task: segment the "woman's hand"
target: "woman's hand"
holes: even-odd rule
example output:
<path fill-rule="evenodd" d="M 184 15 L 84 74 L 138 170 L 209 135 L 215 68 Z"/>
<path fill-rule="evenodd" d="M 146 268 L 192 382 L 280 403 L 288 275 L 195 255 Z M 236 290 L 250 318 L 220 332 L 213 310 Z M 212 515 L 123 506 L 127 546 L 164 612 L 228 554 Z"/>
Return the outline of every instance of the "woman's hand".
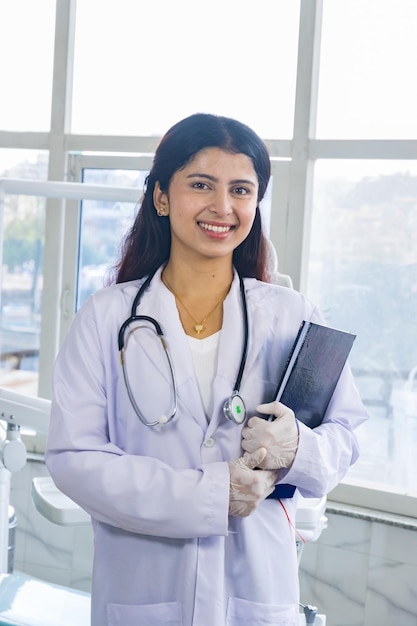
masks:
<path fill-rule="evenodd" d="M 276 416 L 273 421 L 268 421 L 262 418 L 255 416 L 250 418 L 242 432 L 242 447 L 246 453 L 252 453 L 260 448 L 265 448 L 267 453 L 258 466 L 263 469 L 273 470 L 290 467 L 294 460 L 297 451 L 299 435 L 297 424 L 293 411 L 281 403 L 277 402 L 263 404 L 258 406 L 257 411 L 263 414 Z"/>
<path fill-rule="evenodd" d="M 259 467 L 267 453 L 266 449 L 262 448 L 250 454 L 245 454 L 244 456 L 229 462 L 230 481 L 229 504 L 229 515 L 244 517 L 251 514 L 262 500 L 272 493 L 278 476 L 278 472 L 265 470 L 257 471 L 254 469 Z"/>

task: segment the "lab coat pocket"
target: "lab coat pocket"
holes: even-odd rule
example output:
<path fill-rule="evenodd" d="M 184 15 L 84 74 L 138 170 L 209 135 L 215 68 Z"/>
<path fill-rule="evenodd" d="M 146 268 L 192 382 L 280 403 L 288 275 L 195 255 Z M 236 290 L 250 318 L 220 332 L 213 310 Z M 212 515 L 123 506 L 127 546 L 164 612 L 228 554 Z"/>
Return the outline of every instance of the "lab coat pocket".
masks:
<path fill-rule="evenodd" d="M 253 602 L 246 600 L 232 597 L 228 599 L 226 626 L 264 626 L 269 624 L 276 626 L 299 626 L 298 609 L 293 605 L 284 605 L 268 604 Z"/>
<path fill-rule="evenodd" d="M 107 608 L 108 622 L 108 626 L 183 626 L 181 606 L 179 602 L 169 602 L 156 604 L 138 605 L 109 604 Z"/>

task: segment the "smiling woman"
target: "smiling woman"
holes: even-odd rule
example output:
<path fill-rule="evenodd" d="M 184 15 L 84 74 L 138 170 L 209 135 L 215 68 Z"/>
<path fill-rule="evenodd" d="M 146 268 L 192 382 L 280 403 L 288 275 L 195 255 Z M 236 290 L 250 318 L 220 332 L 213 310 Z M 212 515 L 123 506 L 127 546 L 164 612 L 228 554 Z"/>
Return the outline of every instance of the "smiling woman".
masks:
<path fill-rule="evenodd" d="M 187 333 L 191 319 L 194 328 L 201 328 L 201 323 L 196 324 L 195 319 L 202 319 L 207 322 L 204 331 L 211 334 L 220 330 L 222 323 L 222 310 L 219 306 L 229 290 L 232 279 L 232 258 L 234 250 L 247 238 L 252 227 L 257 207 L 258 183 L 252 160 L 244 154 L 231 153 L 218 148 L 206 148 L 196 154 L 186 166 L 174 174 L 166 192 L 162 191 L 158 182 L 155 187 L 154 202 L 160 215 L 169 216 L 171 231 L 171 244 L 170 257 L 161 277 L 176 297 L 182 324 Z"/>
<path fill-rule="evenodd" d="M 197 154 L 183 169 L 176 172 L 170 182 L 168 191 L 162 191 L 157 181 L 154 193 L 154 202 L 160 213 L 170 217 L 171 235 L 171 245 L 170 262 L 177 258 L 193 273 L 201 271 L 199 261 L 205 262 L 207 257 L 213 258 L 213 270 L 206 266 L 206 272 L 221 271 L 218 263 L 226 263 L 231 269 L 231 261 L 234 249 L 244 241 L 251 230 L 257 207 L 258 183 L 252 160 L 244 154 L 231 153 L 218 148 L 206 148 Z M 172 263 L 168 263 L 165 274 L 170 276 Z M 187 278 L 183 287 L 191 283 Z M 198 276 L 190 276 L 191 282 Z"/>
<path fill-rule="evenodd" d="M 367 418 L 347 366 L 342 374 L 323 424 L 314 431 L 298 421 L 292 410 L 271 400 L 302 320 L 324 323 L 316 307 L 299 292 L 268 283 L 268 256 L 259 207 L 270 179 L 270 159 L 264 143 L 249 127 L 233 119 L 198 113 L 178 122 L 163 137 L 157 149 L 139 212 L 126 238 L 114 285 L 96 292 L 78 312 L 62 346 L 54 371 L 51 419 L 46 463 L 57 486 L 94 518 L 95 544 L 91 626 L 170 623 L 176 626 L 240 626 L 249 622 L 299 626 L 298 564 L 293 532 L 297 498 L 287 500 L 284 508 L 271 495 L 276 485 L 290 483 L 312 498 L 329 492 L 359 455 L 354 429 Z M 248 424 L 260 447 L 248 450 Z M 270 422 L 253 416 L 274 415 Z"/>
<path fill-rule="evenodd" d="M 232 119 L 205 114 L 195 114 L 176 124 L 164 136 L 156 153 L 152 169 L 147 179 L 144 197 L 134 225 L 125 241 L 123 256 L 118 267 L 117 282 L 141 278 L 168 261 L 173 240 L 180 236 L 173 226 L 185 218 L 186 207 L 192 218 L 187 224 L 186 231 L 190 230 L 193 238 L 192 246 L 213 243 L 206 229 L 198 225 L 202 220 L 207 226 L 233 227 L 230 233 L 220 239 L 225 251 L 227 241 L 231 238 L 233 245 L 229 248 L 236 268 L 242 275 L 263 279 L 267 278 L 266 261 L 266 242 L 263 235 L 259 205 L 267 189 L 271 172 L 269 155 L 263 142 L 249 127 Z M 220 211 L 222 220 L 212 218 Z M 240 228 L 239 213 L 245 225 Z M 239 236 L 245 228 L 247 236 Z M 187 236 L 181 232 L 181 238 Z M 229 267 L 229 285 L 231 276 Z"/>

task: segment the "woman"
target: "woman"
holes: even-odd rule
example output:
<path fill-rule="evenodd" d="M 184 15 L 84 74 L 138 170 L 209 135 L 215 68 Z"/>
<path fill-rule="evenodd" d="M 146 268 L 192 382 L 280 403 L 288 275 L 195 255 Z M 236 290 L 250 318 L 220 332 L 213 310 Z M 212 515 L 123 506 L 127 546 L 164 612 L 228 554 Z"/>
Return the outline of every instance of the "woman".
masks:
<path fill-rule="evenodd" d="M 306 496 L 321 496 L 336 486 L 359 453 L 353 431 L 366 417 L 347 366 L 343 372 L 322 425 L 313 431 L 298 423 L 292 411 L 271 399 L 302 319 L 324 323 L 317 309 L 299 293 L 268 283 L 267 254 L 259 207 L 270 177 L 269 153 L 254 131 L 234 120 L 198 113 L 178 123 L 168 131 L 158 147 L 138 216 L 126 239 L 115 284 L 95 293 L 77 315 L 56 361 L 47 465 L 58 487 L 92 515 L 95 539 L 92 599 L 92 626 L 121 625 L 228 626 L 265 624 L 298 625 L 298 569 L 293 525 L 297 499 L 266 499 L 277 483 L 292 483 Z M 155 334 L 155 325 L 148 317 L 156 319 L 163 333 L 162 344 Z M 276 416 L 273 422 L 254 417 L 256 413 Z M 168 347 L 169 364 L 161 344 Z"/>

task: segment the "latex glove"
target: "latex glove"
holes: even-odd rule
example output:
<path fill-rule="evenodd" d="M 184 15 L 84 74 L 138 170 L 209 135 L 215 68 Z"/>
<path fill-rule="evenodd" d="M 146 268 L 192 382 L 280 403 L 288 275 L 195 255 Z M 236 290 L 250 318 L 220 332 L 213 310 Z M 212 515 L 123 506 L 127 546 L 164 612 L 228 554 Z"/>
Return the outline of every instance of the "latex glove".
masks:
<path fill-rule="evenodd" d="M 276 416 L 273 421 L 268 421 L 262 418 L 255 416 L 250 418 L 242 432 L 242 447 L 246 452 L 251 453 L 260 448 L 267 448 L 267 454 L 259 464 L 259 468 L 272 470 L 285 468 L 289 468 L 293 463 L 298 446 L 299 434 L 294 412 L 286 406 L 279 402 L 274 402 L 260 405 L 256 409 L 259 413 Z"/>
<path fill-rule="evenodd" d="M 266 449 L 262 448 L 249 454 L 229 462 L 230 481 L 229 504 L 229 515 L 244 517 L 250 515 L 261 501 L 265 499 L 274 490 L 275 484 L 278 478 L 278 472 L 265 470 L 254 470 L 259 467 L 267 453 Z"/>

